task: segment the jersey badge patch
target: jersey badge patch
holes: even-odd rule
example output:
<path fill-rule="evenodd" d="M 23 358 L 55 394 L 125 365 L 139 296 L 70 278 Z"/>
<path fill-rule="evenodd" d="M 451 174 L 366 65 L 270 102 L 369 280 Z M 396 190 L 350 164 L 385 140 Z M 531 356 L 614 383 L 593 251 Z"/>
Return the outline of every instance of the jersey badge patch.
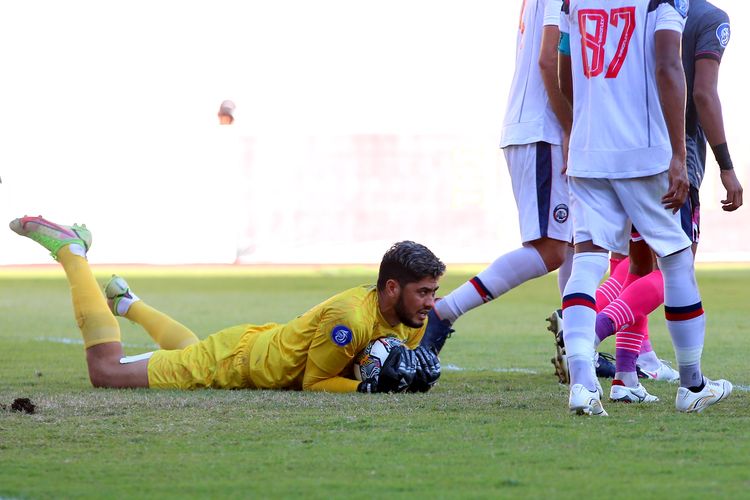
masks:
<path fill-rule="evenodd" d="M 689 0 L 674 0 L 674 7 L 683 18 L 687 17 L 689 9 Z"/>
<path fill-rule="evenodd" d="M 331 334 L 331 338 L 333 342 L 339 346 L 343 347 L 347 345 L 352 341 L 353 335 L 351 330 L 347 327 L 343 325 L 336 325 L 332 330 Z"/>
<path fill-rule="evenodd" d="M 731 35 L 730 24 L 728 23 L 723 23 L 719 25 L 716 31 L 716 35 L 722 47 L 726 48 L 730 40 Z"/>
<path fill-rule="evenodd" d="M 553 212 L 553 216 L 555 221 L 561 224 L 567 221 L 569 214 L 569 210 L 567 204 L 560 204 L 555 206 Z"/>

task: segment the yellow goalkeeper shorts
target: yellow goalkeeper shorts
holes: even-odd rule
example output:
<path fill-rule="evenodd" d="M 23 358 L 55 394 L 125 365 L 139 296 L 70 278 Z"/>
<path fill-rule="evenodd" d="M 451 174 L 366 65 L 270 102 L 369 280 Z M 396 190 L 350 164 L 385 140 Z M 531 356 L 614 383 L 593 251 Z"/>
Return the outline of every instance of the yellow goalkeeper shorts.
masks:
<path fill-rule="evenodd" d="M 254 387 L 248 375 L 248 354 L 260 329 L 253 325 L 238 325 L 220 331 L 197 343 L 180 350 L 160 350 L 155 352 L 148 362 L 148 379 L 150 388 L 181 389 L 213 388 L 229 389 L 250 388 Z"/>

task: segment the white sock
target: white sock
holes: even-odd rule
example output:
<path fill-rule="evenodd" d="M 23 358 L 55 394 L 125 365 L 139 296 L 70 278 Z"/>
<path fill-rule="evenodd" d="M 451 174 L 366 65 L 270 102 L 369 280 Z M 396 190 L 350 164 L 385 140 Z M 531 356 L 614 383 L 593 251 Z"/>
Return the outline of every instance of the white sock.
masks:
<path fill-rule="evenodd" d="M 643 370 L 651 371 L 655 371 L 662 365 L 654 350 L 646 352 L 641 352 L 638 357 L 637 362 L 637 366 Z"/>
<path fill-rule="evenodd" d="M 572 268 L 573 258 L 575 254 L 573 246 L 566 246 L 566 257 L 561 266 L 558 270 L 558 285 L 561 297 L 562 297 L 566 286 L 571 274 Z"/>
<path fill-rule="evenodd" d="M 608 255 L 603 252 L 578 253 L 574 256 L 571 276 L 564 291 L 563 300 L 563 335 L 570 372 L 571 384 L 583 384 L 588 390 L 596 391 L 595 371 L 593 369 L 596 312 L 596 301 L 595 296 L 596 290 L 608 267 Z"/>
<path fill-rule="evenodd" d="M 71 243 L 69 246 L 69 250 L 72 254 L 86 258 L 87 257 L 85 248 L 79 244 L 77 243 Z"/>
<path fill-rule="evenodd" d="M 636 388 L 640 383 L 638 379 L 637 372 L 616 372 L 613 379 L 620 380 L 626 386 L 632 388 Z"/>
<path fill-rule="evenodd" d="M 459 317 L 470 310 L 494 299 L 528 280 L 542 276 L 548 272 L 545 264 L 538 252 L 532 247 L 522 247 L 501 256 L 475 277 L 463 284 L 436 303 L 435 308 L 439 317 L 452 323 Z"/>
<path fill-rule="evenodd" d="M 116 308 L 117 315 L 121 316 L 125 316 L 132 305 L 134 303 L 140 300 L 138 296 L 131 292 L 130 293 L 130 297 L 121 297 L 118 303 Z"/>
<path fill-rule="evenodd" d="M 664 302 L 667 325 L 673 343 L 677 363 L 680 369 L 680 384 L 684 387 L 699 386 L 702 382 L 702 374 L 700 365 L 705 335 L 705 315 L 703 310 L 699 291 L 695 277 L 692 250 L 688 248 L 681 252 L 658 259 L 659 264 L 664 280 Z"/>

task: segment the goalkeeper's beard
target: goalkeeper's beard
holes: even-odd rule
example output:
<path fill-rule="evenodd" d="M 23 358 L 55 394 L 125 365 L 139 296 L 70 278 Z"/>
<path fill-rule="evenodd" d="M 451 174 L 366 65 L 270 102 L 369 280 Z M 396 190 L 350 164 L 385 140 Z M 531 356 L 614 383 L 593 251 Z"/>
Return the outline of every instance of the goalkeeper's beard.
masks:
<path fill-rule="evenodd" d="M 394 308 L 397 317 L 401 323 L 411 328 L 419 328 L 423 326 L 424 322 L 419 322 L 414 320 L 413 317 L 408 316 L 406 312 L 406 306 L 403 299 L 403 294 L 400 294 L 397 302 Z"/>

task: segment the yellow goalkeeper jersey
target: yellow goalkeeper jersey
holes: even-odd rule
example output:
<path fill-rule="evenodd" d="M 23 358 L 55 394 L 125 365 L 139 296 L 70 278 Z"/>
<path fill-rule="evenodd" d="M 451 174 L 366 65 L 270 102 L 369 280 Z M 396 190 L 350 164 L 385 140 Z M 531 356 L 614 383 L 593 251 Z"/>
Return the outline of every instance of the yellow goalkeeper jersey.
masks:
<path fill-rule="evenodd" d="M 392 328 L 381 314 L 378 304 L 378 294 L 375 286 L 361 286 L 344 291 L 319 304 L 286 324 L 243 325 L 222 331 L 180 351 L 156 351 L 149 363 L 149 385 L 153 387 L 174 388 L 196 388 L 200 387 L 321 390 L 333 392 L 351 392 L 356 390 L 358 383 L 353 377 L 353 358 L 373 340 L 380 337 L 393 336 L 402 339 L 409 348 L 417 347 L 426 327 L 412 328 L 399 324 Z"/>

